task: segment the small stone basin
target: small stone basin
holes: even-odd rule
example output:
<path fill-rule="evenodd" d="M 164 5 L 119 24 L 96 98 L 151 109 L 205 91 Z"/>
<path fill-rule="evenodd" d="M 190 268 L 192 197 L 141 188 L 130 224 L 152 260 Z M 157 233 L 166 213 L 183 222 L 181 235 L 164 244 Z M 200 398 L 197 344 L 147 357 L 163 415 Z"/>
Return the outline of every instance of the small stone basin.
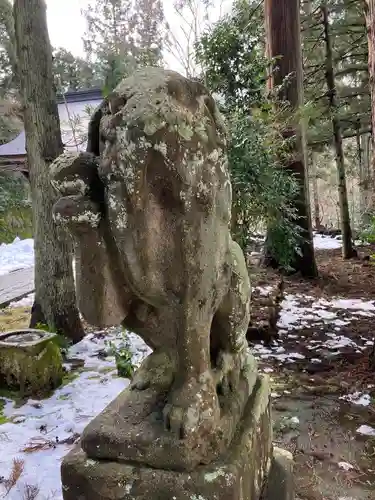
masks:
<path fill-rule="evenodd" d="M 20 331 L 8 332 L 0 334 L 0 344 L 12 344 L 25 345 L 34 345 L 40 341 L 48 338 L 52 338 L 56 335 L 41 330 L 28 329 Z"/>
<path fill-rule="evenodd" d="M 63 370 L 62 358 L 58 344 L 55 342 L 56 334 L 41 330 L 29 329 L 22 330 L 9 331 L 0 334 L 0 386 L 13 390 L 18 390 L 23 394 L 41 394 L 47 392 L 56 387 L 62 382 Z"/>
<path fill-rule="evenodd" d="M 2 340 L 4 341 L 2 342 L 16 344 L 25 342 L 28 343 L 37 341 L 41 339 L 42 337 L 38 334 L 30 332 L 31 333 L 27 333 L 15 334 L 9 336 Z"/>

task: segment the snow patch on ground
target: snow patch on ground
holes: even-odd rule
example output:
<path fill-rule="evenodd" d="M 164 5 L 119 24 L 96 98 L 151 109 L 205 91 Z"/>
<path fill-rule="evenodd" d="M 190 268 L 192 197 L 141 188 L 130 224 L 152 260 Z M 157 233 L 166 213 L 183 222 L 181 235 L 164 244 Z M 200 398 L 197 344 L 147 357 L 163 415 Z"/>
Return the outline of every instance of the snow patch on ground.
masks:
<path fill-rule="evenodd" d="M 375 312 L 375 308 L 374 301 L 364 301 L 360 299 L 337 299 L 329 302 L 332 307 L 338 309 L 345 309 L 349 310 L 362 311 Z"/>
<path fill-rule="evenodd" d="M 315 233 L 313 235 L 313 244 L 315 249 L 320 250 L 329 250 L 338 249 L 342 247 L 342 243 L 341 239 L 335 237 L 327 236 Z M 265 236 L 260 236 L 257 238 L 252 238 L 253 244 L 261 245 L 264 244 Z M 359 241 L 355 244 L 364 244 Z"/>
<path fill-rule="evenodd" d="M 360 435 L 371 437 L 375 437 L 375 428 L 372 427 L 367 425 L 362 425 L 357 429 L 357 433 L 362 434 Z"/>
<path fill-rule="evenodd" d="M 373 340 L 362 337 L 358 343 L 344 335 L 338 333 L 343 327 L 358 319 L 358 313 L 364 312 L 371 317 L 375 316 L 375 306 L 373 301 L 363 301 L 359 299 L 335 299 L 329 300 L 322 298 L 317 300 L 313 297 L 288 294 L 281 303 L 281 310 L 278 325 L 279 338 L 270 345 L 265 346 L 262 342 L 252 346 L 255 357 L 261 361 L 275 360 L 281 363 L 293 363 L 311 357 L 310 363 L 320 363 L 322 356 L 339 354 L 341 349 L 348 348 L 358 351 L 364 350 L 374 344 Z M 307 338 L 297 332 L 305 328 L 312 328 L 311 336 Z M 304 345 L 304 352 L 295 352 L 300 343 Z M 291 341 L 287 344 L 286 340 Z"/>
<path fill-rule="evenodd" d="M 36 294 L 32 293 L 27 296 L 17 301 L 11 302 L 8 307 L 11 308 L 16 308 L 23 307 L 27 308 L 28 307 L 32 307 L 34 302 L 35 295 Z"/>
<path fill-rule="evenodd" d="M 273 373 L 274 371 L 273 369 L 269 367 L 266 367 L 262 369 L 263 373 Z"/>
<path fill-rule="evenodd" d="M 278 326 L 282 331 L 299 329 L 316 324 L 322 324 L 334 327 L 340 327 L 348 324 L 357 316 L 361 316 L 364 312 L 367 317 L 375 316 L 375 305 L 374 301 L 364 301 L 360 299 L 333 299 L 329 301 L 323 297 L 315 301 L 313 297 L 286 294 L 281 306 L 281 311 Z M 345 310 L 348 317 L 343 320 L 338 318 L 338 314 L 343 312 Z M 306 303 L 310 300 L 310 304 Z"/>
<path fill-rule="evenodd" d="M 284 347 L 273 345 L 269 347 L 266 347 L 261 344 L 256 344 L 252 346 L 252 351 L 256 359 L 266 360 L 273 359 L 278 361 L 282 363 L 286 362 L 291 364 L 297 360 L 301 360 L 305 359 L 305 356 L 299 353 L 295 352 L 284 352 L 286 351 Z M 264 369 L 265 373 L 267 370 L 269 373 L 269 369 Z"/>
<path fill-rule="evenodd" d="M 346 347 L 351 347 L 356 348 L 357 344 L 347 337 L 346 337 L 342 335 L 337 335 L 333 333 L 326 333 L 326 335 L 331 339 L 326 341 L 323 345 L 327 348 L 333 350 L 335 350 Z"/>
<path fill-rule="evenodd" d="M 315 249 L 324 250 L 337 249 L 342 247 L 342 242 L 339 240 L 331 237 L 318 234 L 315 234 L 313 238 L 314 246 Z"/>
<path fill-rule="evenodd" d="M 371 403 L 371 396 L 368 394 L 364 394 L 360 392 L 354 392 L 356 393 L 345 395 L 347 396 L 341 396 L 339 399 L 347 401 L 353 404 L 358 406 L 362 406 L 366 407 L 370 405 Z"/>
<path fill-rule="evenodd" d="M 0 244 L 0 275 L 4 275 L 16 270 L 34 266 L 34 243 L 33 239 L 29 239 L 21 240 L 17 237 L 13 243 L 7 244 L 4 243 Z"/>
<path fill-rule="evenodd" d="M 41 401 L 29 400 L 19 408 L 15 408 L 13 401 L 6 400 L 3 414 L 9 421 L 0 426 L 0 476 L 8 477 L 11 471 L 13 459 L 19 458 L 25 461 L 24 471 L 16 486 L 6 497 L 10 500 L 18 500 L 23 497 L 25 484 L 34 485 L 40 488 L 39 500 L 55 499 L 62 500 L 62 493 L 60 487 L 60 467 L 62 459 L 67 453 L 73 444 L 58 444 L 67 440 L 72 440 L 82 432 L 86 425 L 110 403 L 130 382 L 126 379 L 118 377 L 113 357 L 104 358 L 99 354 L 108 347 L 108 341 L 115 343 L 122 342 L 122 332 L 116 329 L 105 335 L 100 333 L 91 334 L 69 350 L 68 357 L 83 359 L 85 363 L 83 371 L 76 378 L 66 385 L 57 389 L 51 397 Z M 133 334 L 129 334 L 130 349 L 134 355 L 133 362 L 138 365 L 150 351 L 140 338 Z M 46 449 L 28 453 L 21 451 L 35 439 L 45 442 Z M 3 490 L 0 484 L 0 497 Z"/>
<path fill-rule="evenodd" d="M 346 471 L 349 471 L 354 469 L 354 466 L 352 464 L 345 462 L 339 462 L 338 464 L 339 468 L 340 468 Z"/>

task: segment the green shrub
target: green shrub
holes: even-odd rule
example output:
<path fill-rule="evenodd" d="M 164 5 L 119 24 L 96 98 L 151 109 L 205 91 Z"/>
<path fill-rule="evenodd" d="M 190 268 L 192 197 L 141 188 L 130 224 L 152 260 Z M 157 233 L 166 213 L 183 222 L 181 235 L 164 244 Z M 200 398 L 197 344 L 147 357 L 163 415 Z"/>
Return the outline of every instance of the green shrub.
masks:
<path fill-rule="evenodd" d="M 231 140 L 228 155 L 234 194 L 234 215 L 236 219 L 232 225 L 233 236 L 243 248 L 246 248 L 251 232 L 268 229 L 269 241 L 268 249 L 283 268 L 288 269 L 294 254 L 300 243 L 300 228 L 295 224 L 296 216 L 296 210 L 291 202 L 296 197 L 298 190 L 298 185 L 294 177 L 280 168 L 278 162 L 287 147 L 284 140 L 280 136 L 272 117 L 272 112 L 268 109 L 267 114 L 254 111 L 251 117 L 240 111 L 232 113 L 230 123 Z"/>
<path fill-rule="evenodd" d="M 375 216 L 372 216 L 370 223 L 359 235 L 358 239 L 363 242 L 371 244 L 375 244 Z M 370 258 L 371 258 L 371 261 L 375 262 L 375 254 L 372 254 Z"/>
<path fill-rule="evenodd" d="M 0 172 L 0 243 L 11 243 L 17 236 L 23 239 L 32 237 L 32 215 L 31 204 L 28 199 L 28 185 L 27 181 L 22 174 Z"/>
<path fill-rule="evenodd" d="M 294 201 L 298 192 L 298 183 L 294 176 L 279 167 L 285 164 L 290 150 L 290 144 L 283 136 L 281 131 L 292 118 L 287 106 L 274 106 L 278 89 L 274 90 L 274 95 L 267 93 L 266 84 L 269 61 L 264 58 L 264 48 L 261 41 L 264 37 L 262 11 L 258 2 L 246 0 L 236 0 L 230 14 L 222 19 L 203 35 L 196 48 L 196 54 L 204 74 L 202 79 L 212 92 L 217 95 L 221 110 L 227 121 L 230 137 L 228 155 L 233 191 L 232 232 L 234 237 L 245 251 L 252 231 L 261 231 L 268 234 L 267 249 L 270 254 L 282 267 L 290 271 L 290 265 L 301 246 L 301 230 L 296 222 L 297 215 Z"/>
<path fill-rule="evenodd" d="M 368 243 L 373 244 L 375 243 L 375 217 L 374 215 L 371 219 L 370 224 L 360 233 L 359 238 L 360 240 Z"/>
<path fill-rule="evenodd" d="M 108 342 L 109 354 L 113 355 L 115 358 L 118 376 L 131 379 L 133 376 L 135 368 L 132 362 L 132 354 L 130 350 L 130 345 L 126 330 L 124 330 L 122 334 L 122 338 L 119 344 L 115 344 L 112 342 Z"/>

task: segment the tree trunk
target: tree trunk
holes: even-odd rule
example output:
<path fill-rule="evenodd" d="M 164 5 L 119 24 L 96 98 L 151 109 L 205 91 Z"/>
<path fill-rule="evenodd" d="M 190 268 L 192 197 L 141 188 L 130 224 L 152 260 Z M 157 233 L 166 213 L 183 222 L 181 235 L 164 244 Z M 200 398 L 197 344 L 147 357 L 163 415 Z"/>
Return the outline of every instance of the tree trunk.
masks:
<path fill-rule="evenodd" d="M 373 178 L 372 192 L 375 192 L 375 187 L 374 183 L 375 179 L 375 116 L 375 0 L 364 0 L 365 6 L 365 11 L 368 39 L 368 57 L 369 79 L 369 85 L 371 97 L 372 127 L 372 180 Z M 370 366 L 375 372 L 375 345 L 370 356 Z M 373 209 L 375 205 L 374 199 L 372 199 L 371 204 Z"/>
<path fill-rule="evenodd" d="M 333 145 L 335 150 L 338 182 L 338 188 L 340 215 L 340 220 L 342 235 L 342 254 L 344 259 L 349 259 L 357 255 L 353 245 L 349 211 L 347 191 L 344 154 L 342 140 L 342 134 L 341 127 L 337 112 L 338 108 L 333 61 L 332 47 L 331 38 L 329 30 L 329 14 L 326 4 L 322 4 L 321 9 L 325 40 L 326 50 L 326 81 L 328 90 L 329 106 L 332 118 L 333 138 Z"/>
<path fill-rule="evenodd" d="M 322 221 L 320 211 L 319 199 L 318 178 L 315 158 L 317 158 L 312 149 L 310 152 L 310 161 L 308 170 L 309 172 L 309 178 L 311 179 L 313 208 L 314 220 L 315 229 L 318 230 L 321 228 L 321 223 Z M 313 12 L 312 0 L 307 0 L 303 5 L 304 10 L 307 17 L 312 16 Z"/>
<path fill-rule="evenodd" d="M 357 148 L 358 170 L 358 176 L 359 198 L 359 225 L 362 229 L 363 223 L 364 215 L 366 208 L 363 186 L 364 165 L 363 164 L 363 155 L 362 146 L 363 146 L 360 133 L 360 120 L 358 120 L 357 127 L 356 144 Z"/>
<path fill-rule="evenodd" d="M 52 62 L 52 54 L 47 27 L 45 2 L 41 0 L 14 0 L 14 11 L 16 40 L 24 113 L 24 120 L 26 135 L 26 145 L 31 185 L 33 216 L 35 256 L 35 299 L 30 326 L 35 326 L 39 323 L 45 323 L 51 329 L 65 335 L 74 341 L 80 341 L 84 335 L 77 308 L 71 256 L 71 243 L 66 234 L 53 223 L 52 208 L 55 201 L 55 196 L 50 183 L 49 172 L 50 163 L 63 152 L 58 111 L 53 83 Z"/>
<path fill-rule="evenodd" d="M 364 0 L 367 31 L 368 37 L 368 57 L 369 79 L 369 87 L 371 96 L 372 126 L 372 151 L 375 151 L 375 76 L 375 0 Z M 372 162 L 372 174 L 373 184 L 375 181 L 375 155 L 373 155 Z M 372 191 L 375 191 L 375 185 L 372 186 Z M 375 206 L 374 199 L 372 205 Z"/>
<path fill-rule="evenodd" d="M 294 139 L 293 149 L 290 161 L 283 167 L 295 175 L 299 185 L 299 195 L 295 201 L 298 217 L 297 222 L 301 229 L 303 238 L 299 248 L 294 253 L 292 267 L 306 277 L 317 277 L 317 269 L 315 261 L 312 234 L 311 215 L 310 211 L 306 165 L 306 150 L 304 126 L 302 120 L 297 115 L 303 103 L 303 82 L 302 53 L 300 31 L 300 0 L 265 0 L 265 13 L 267 53 L 269 58 L 277 58 L 276 66 L 269 79 L 270 88 L 282 87 L 279 96 L 280 101 L 288 102 L 292 111 L 295 115 L 293 126 L 284 131 L 284 137 Z M 287 83 L 284 81 L 288 77 Z"/>
<path fill-rule="evenodd" d="M 371 138 L 371 134 L 363 134 L 358 137 L 358 146 L 359 180 L 359 200 L 360 222 L 361 227 L 366 228 L 370 223 L 370 191 L 369 193 L 370 185 L 370 158 Z"/>
<path fill-rule="evenodd" d="M 312 190 L 314 221 L 315 229 L 317 230 L 321 229 L 321 220 L 319 200 L 318 179 L 316 165 L 314 152 L 311 152 L 310 159 L 310 176 L 312 186 Z"/>

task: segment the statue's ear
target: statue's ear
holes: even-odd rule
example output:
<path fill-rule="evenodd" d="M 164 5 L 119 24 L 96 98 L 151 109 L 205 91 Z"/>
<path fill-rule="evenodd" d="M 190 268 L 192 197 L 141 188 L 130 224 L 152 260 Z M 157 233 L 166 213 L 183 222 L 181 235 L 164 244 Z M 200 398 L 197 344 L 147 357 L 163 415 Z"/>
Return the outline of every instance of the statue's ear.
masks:
<path fill-rule="evenodd" d="M 100 123 L 103 116 L 104 108 L 108 107 L 108 103 L 104 100 L 100 105 L 95 111 L 91 118 L 88 128 L 88 138 L 86 152 L 92 153 L 96 156 L 100 156 Z"/>
<path fill-rule="evenodd" d="M 223 115 L 221 114 L 214 98 L 210 95 L 204 95 L 204 101 L 205 105 L 213 119 L 217 130 L 222 136 L 226 141 L 228 138 L 228 132 Z"/>

